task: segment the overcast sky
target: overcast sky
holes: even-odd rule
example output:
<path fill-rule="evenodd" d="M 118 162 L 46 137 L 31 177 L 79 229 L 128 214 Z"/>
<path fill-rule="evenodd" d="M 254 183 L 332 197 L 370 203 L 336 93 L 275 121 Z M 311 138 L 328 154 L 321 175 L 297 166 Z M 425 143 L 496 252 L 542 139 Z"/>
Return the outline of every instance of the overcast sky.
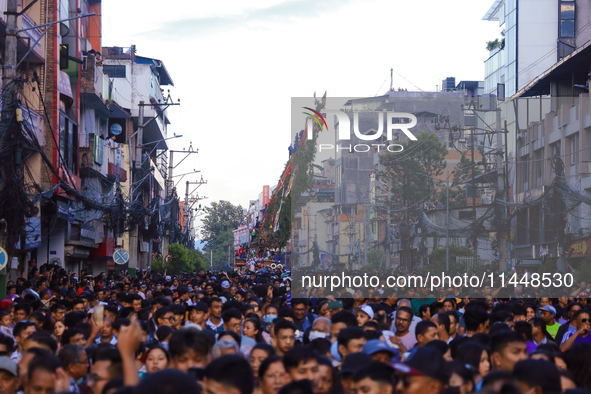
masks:
<path fill-rule="evenodd" d="M 184 178 L 179 185 L 183 195 L 185 180 L 197 180 L 202 173 L 208 184 L 199 189 L 199 194 L 209 197 L 203 204 L 224 199 L 246 207 L 250 199 L 257 198 L 264 184 L 276 184 L 287 158 L 290 139 L 290 103 L 292 97 L 311 97 L 315 91 L 320 97 L 326 89 L 329 97 L 363 97 L 386 93 L 390 83 L 390 68 L 394 69 L 394 88 L 434 90 L 444 77 L 454 76 L 457 80 L 484 80 L 485 42 L 501 36 L 498 22 L 481 21 L 493 0 L 424 0 L 420 2 L 393 0 L 257 0 L 228 0 L 221 2 L 186 0 L 103 0 L 103 46 L 129 46 L 135 43 L 138 55 L 162 59 L 176 84 L 171 89 L 174 99 L 181 98 L 181 106 L 169 110 L 171 121 L 169 132 L 184 135 L 168 145 L 172 149 L 182 149 L 191 143 L 200 151 L 175 170 L 176 175 L 199 169 L 201 174 Z"/>

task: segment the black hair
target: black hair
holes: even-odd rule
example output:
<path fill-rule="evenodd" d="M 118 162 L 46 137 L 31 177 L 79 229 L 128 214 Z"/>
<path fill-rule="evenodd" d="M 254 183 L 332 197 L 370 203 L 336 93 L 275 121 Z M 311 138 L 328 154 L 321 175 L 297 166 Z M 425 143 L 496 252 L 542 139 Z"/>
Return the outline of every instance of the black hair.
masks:
<path fill-rule="evenodd" d="M 113 330 L 117 331 L 121 331 L 120 330 L 122 326 L 126 326 L 126 327 L 131 325 L 131 320 L 126 318 L 119 318 L 112 322 L 112 326 Z"/>
<path fill-rule="evenodd" d="M 569 370 L 574 374 L 574 381 L 578 387 L 588 390 L 591 390 L 591 375 L 589 372 L 591 369 L 591 344 L 583 342 L 573 345 L 565 354 L 565 361 Z"/>
<path fill-rule="evenodd" d="M 444 304 L 441 302 L 439 302 L 435 301 L 429 305 L 429 308 L 431 316 L 432 316 L 439 313 L 444 311 Z"/>
<path fill-rule="evenodd" d="M 404 312 L 408 313 L 411 317 L 411 320 L 414 315 L 412 309 L 409 307 L 403 306 L 401 306 L 397 308 L 397 315 L 399 311 L 400 312 Z"/>
<path fill-rule="evenodd" d="M 27 316 L 31 313 L 31 307 L 26 303 L 20 303 L 15 305 L 14 310 L 15 313 L 20 310 L 26 311 L 25 312 Z"/>
<path fill-rule="evenodd" d="M 218 335 L 218 340 L 224 336 L 226 336 L 227 335 L 232 337 L 233 339 L 238 345 L 239 347 L 241 344 L 241 336 L 236 333 L 236 332 L 228 330 L 221 332 Z"/>
<path fill-rule="evenodd" d="M 80 329 L 76 328 L 67 328 L 69 329 L 64 330 L 60 341 L 62 346 L 69 344 L 70 344 L 70 339 L 76 335 L 80 334 L 83 335 L 82 331 Z"/>
<path fill-rule="evenodd" d="M 436 340 L 429 341 L 428 343 L 423 346 L 427 347 L 431 347 L 437 349 L 443 356 L 450 349 L 449 345 L 444 341 L 436 339 Z"/>
<path fill-rule="evenodd" d="M 455 373 L 460 376 L 465 383 L 471 382 L 474 389 L 474 375 L 472 371 L 472 365 L 469 363 L 470 369 L 465 366 L 467 365 L 459 361 L 446 362 L 446 368 L 449 376 Z M 478 369 L 475 370 L 478 371 Z"/>
<path fill-rule="evenodd" d="M 471 366 L 477 371 L 479 371 L 481 358 L 483 352 L 487 352 L 487 355 L 490 356 L 490 352 L 485 346 L 480 343 L 473 341 L 468 340 L 460 345 L 457 349 L 454 359 L 463 363 Z"/>
<path fill-rule="evenodd" d="M 523 336 L 526 341 L 532 341 L 532 325 L 529 323 L 525 321 L 519 321 L 515 323 L 515 332 L 516 332 Z M 545 322 L 544 325 L 545 327 Z"/>
<path fill-rule="evenodd" d="M 300 380 L 298 381 L 293 381 L 289 383 L 282 387 L 278 394 L 313 394 L 313 387 L 312 383 L 308 380 Z"/>
<path fill-rule="evenodd" d="M 488 316 L 486 310 L 479 308 L 469 308 L 464 314 L 464 320 L 466 328 L 466 331 L 470 331 L 473 332 L 477 331 L 479 326 L 484 323 L 488 320 Z"/>
<path fill-rule="evenodd" d="M 208 379 L 236 389 L 242 394 L 252 394 L 255 383 L 254 377 L 249 363 L 244 358 L 237 355 L 225 355 L 211 361 L 205 369 L 205 375 Z"/>
<path fill-rule="evenodd" d="M 204 333 L 194 328 L 184 328 L 174 332 L 169 342 L 169 351 L 172 358 L 175 358 L 183 355 L 189 350 L 193 350 L 199 357 L 205 357 L 210 353 L 212 345 L 208 336 Z"/>
<path fill-rule="evenodd" d="M 58 348 L 58 342 L 46 331 L 38 330 L 31 334 L 26 340 L 31 340 L 43 345 L 47 346 L 53 353 L 56 353 Z"/>
<path fill-rule="evenodd" d="M 155 350 L 159 350 L 163 351 L 166 357 L 168 362 L 170 362 L 170 355 L 168 351 L 163 347 L 159 345 L 157 345 L 149 348 L 146 352 L 146 359 L 151 352 Z"/>
<path fill-rule="evenodd" d="M 259 368 L 258 374 L 259 380 L 262 380 L 266 372 L 271 365 L 277 362 L 283 363 L 283 359 L 280 357 L 275 355 L 271 355 L 265 359 L 261 364 Z"/>
<path fill-rule="evenodd" d="M 13 329 L 12 332 L 12 336 L 15 337 L 19 337 L 23 331 L 30 327 L 35 327 L 36 330 L 38 325 L 33 322 L 29 321 L 19 321 L 19 322 L 15 324 Z"/>
<path fill-rule="evenodd" d="M 381 385 L 385 384 L 390 385 L 395 389 L 397 384 L 393 368 L 381 362 L 374 361 L 363 367 L 353 375 L 353 381 L 358 382 L 366 378 L 377 382 Z"/>
<path fill-rule="evenodd" d="M 33 377 L 36 370 L 40 369 L 45 370 L 51 373 L 56 373 L 57 369 L 61 367 L 59 359 L 53 354 L 48 351 L 42 355 L 38 355 L 34 357 L 30 362 L 28 368 L 28 372 L 27 376 L 29 381 L 31 381 Z"/>
<path fill-rule="evenodd" d="M 437 328 L 436 324 L 429 320 L 425 320 L 418 323 L 417 324 L 415 328 L 415 335 L 417 339 L 419 335 L 424 335 L 431 327 L 436 328 Z"/>
<path fill-rule="evenodd" d="M 552 342 L 555 340 L 554 339 L 547 330 L 545 319 L 536 317 L 532 319 L 531 318 L 532 326 L 541 328 L 542 332 L 544 336 L 548 341 Z"/>
<path fill-rule="evenodd" d="M 307 362 L 311 360 L 318 360 L 318 355 L 313 350 L 305 346 L 298 346 L 290 349 L 285 353 L 283 359 L 283 363 L 285 368 L 288 373 L 292 368 L 296 368 L 303 362 Z"/>
<path fill-rule="evenodd" d="M 87 318 L 87 314 L 85 312 L 81 311 L 77 311 L 75 312 L 71 312 L 66 314 L 64 318 L 64 325 L 68 328 L 73 328 L 80 324 L 81 323 Z"/>
<path fill-rule="evenodd" d="M 226 323 L 228 323 L 232 318 L 240 320 L 242 320 L 242 314 L 238 309 L 234 308 L 232 308 L 225 310 L 222 314 L 222 320 Z"/>
<path fill-rule="evenodd" d="M 272 346 L 265 343 L 258 343 L 251 349 L 250 353 L 253 354 L 251 353 L 255 350 L 261 350 L 266 352 L 269 358 L 270 357 L 276 355 L 275 350 Z"/>
<path fill-rule="evenodd" d="M 491 336 L 491 353 L 500 353 L 511 343 L 526 343 L 525 339 L 517 333 L 508 329 L 497 332 L 497 333 Z"/>
<path fill-rule="evenodd" d="M 0 344 L 6 345 L 5 346 L 9 354 L 13 352 L 15 345 L 15 341 L 13 338 L 3 334 L 0 334 Z"/>
<path fill-rule="evenodd" d="M 331 341 L 325 338 L 317 338 L 313 340 L 306 346 L 313 350 L 320 355 L 324 355 L 328 353 L 329 352 L 331 347 Z"/>
<path fill-rule="evenodd" d="M 347 347 L 349 342 L 354 339 L 358 339 L 365 338 L 366 334 L 361 328 L 357 327 L 347 327 L 340 330 L 337 336 L 338 346 L 342 345 Z"/>
<path fill-rule="evenodd" d="M 428 310 L 430 314 L 430 309 L 428 304 L 424 304 L 419 307 L 418 316 L 422 318 L 423 318 L 423 316 Z"/>
<path fill-rule="evenodd" d="M 171 312 L 171 311 L 170 307 L 164 306 L 162 306 L 155 311 L 154 316 L 154 320 L 158 325 L 158 320 L 164 317 L 167 313 Z"/>
<path fill-rule="evenodd" d="M 340 323 L 344 323 L 348 326 L 352 326 L 354 327 L 358 325 L 358 323 L 355 315 L 351 312 L 346 310 L 342 310 L 332 315 L 331 320 L 331 324 Z"/>
<path fill-rule="evenodd" d="M 255 337 L 255 341 L 258 343 L 264 342 L 263 331 L 262 329 L 260 320 L 257 318 L 247 318 L 244 322 L 244 327 L 246 327 L 246 323 L 249 322 L 253 324 L 255 330 L 259 330 Z"/>
<path fill-rule="evenodd" d="M 279 309 L 278 313 L 278 317 L 281 318 L 290 318 L 295 319 L 295 314 L 292 308 L 287 306 L 280 309 Z"/>
<path fill-rule="evenodd" d="M 293 322 L 280 318 L 279 318 L 274 321 L 274 332 L 276 337 L 278 335 L 280 330 L 285 329 L 290 329 L 294 331 L 294 334 L 297 329 Z"/>
<path fill-rule="evenodd" d="M 78 363 L 80 360 L 80 356 L 81 352 L 85 349 L 78 345 L 72 344 L 68 344 L 63 346 L 62 347 L 58 354 L 59 359 L 61 364 L 63 368 L 67 370 L 69 365 Z"/>
<path fill-rule="evenodd" d="M 450 318 L 448 314 L 441 312 L 443 313 L 438 313 L 435 315 L 437 319 L 439 325 L 443 325 L 447 334 L 450 334 L 450 329 L 451 323 Z"/>

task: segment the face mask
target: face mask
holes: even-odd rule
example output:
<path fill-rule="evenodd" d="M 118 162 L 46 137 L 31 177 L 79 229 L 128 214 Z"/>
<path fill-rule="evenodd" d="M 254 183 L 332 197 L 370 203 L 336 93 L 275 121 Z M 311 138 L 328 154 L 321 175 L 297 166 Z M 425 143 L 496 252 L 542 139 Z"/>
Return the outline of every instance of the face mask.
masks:
<path fill-rule="evenodd" d="M 272 323 L 277 317 L 277 315 L 266 315 L 262 318 L 268 323 Z"/>
<path fill-rule="evenodd" d="M 309 335 L 309 340 L 311 341 L 315 339 L 321 338 L 325 338 L 329 335 L 327 333 L 323 333 L 318 331 L 311 331 Z"/>

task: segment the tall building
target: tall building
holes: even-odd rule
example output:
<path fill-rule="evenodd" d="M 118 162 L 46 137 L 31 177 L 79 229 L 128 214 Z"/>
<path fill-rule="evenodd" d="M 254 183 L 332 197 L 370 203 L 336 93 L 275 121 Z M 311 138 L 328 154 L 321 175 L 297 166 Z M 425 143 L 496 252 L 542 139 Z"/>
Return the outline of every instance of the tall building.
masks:
<path fill-rule="evenodd" d="M 591 195 L 590 161 L 589 96 L 589 78 L 591 55 L 591 5 L 585 1 L 566 1 L 496 0 L 483 19 L 497 21 L 506 33 L 503 45 L 492 50 L 490 58 L 485 61 L 485 92 L 497 97 L 490 110 L 499 110 L 500 121 L 507 126 L 507 144 L 502 148 L 508 153 L 509 163 L 507 177 L 512 190 L 511 197 L 516 203 L 526 203 L 525 207 L 516 212 L 510 239 L 511 258 L 518 267 L 539 266 L 545 258 L 558 258 L 559 268 L 564 269 L 567 263 L 573 265 L 591 254 L 591 249 L 586 247 L 591 227 L 589 205 L 582 203 L 569 213 L 561 213 L 560 207 L 544 207 L 533 203 L 548 192 L 557 174 L 563 174 L 575 194 L 586 197 Z M 490 126 L 496 128 L 495 112 L 491 111 L 484 116 Z M 564 216 L 564 225 L 557 225 L 562 219 L 556 216 Z"/>
<path fill-rule="evenodd" d="M 71 272 L 95 274 L 117 268 L 129 269 L 132 275 L 136 269 L 148 268 L 153 254 L 162 253 L 162 237 L 170 237 L 174 242 L 180 238 L 180 205 L 175 193 L 166 188 L 167 115 L 166 111 L 168 96 L 162 88 L 173 83 L 162 61 L 136 55 L 135 48 L 102 48 L 101 0 L 18 0 L 18 24 L 20 31 L 17 38 L 17 76 L 25 79 L 21 100 L 24 115 L 22 120 L 33 133 L 43 152 L 28 154 L 24 163 L 27 187 L 40 194 L 36 200 L 37 213 L 26 220 L 26 235 L 19 239 L 9 268 L 11 277 L 24 276 L 32 265 L 56 264 Z M 0 28 L 6 37 L 7 1 L 0 1 Z M 130 258 L 114 260 L 115 249 L 123 249 Z M 146 104 L 143 108 L 144 124 L 139 123 L 141 100 Z M 5 39 L 0 41 L 0 54 L 5 54 Z M 36 27 L 53 21 L 58 22 L 50 26 Z"/>

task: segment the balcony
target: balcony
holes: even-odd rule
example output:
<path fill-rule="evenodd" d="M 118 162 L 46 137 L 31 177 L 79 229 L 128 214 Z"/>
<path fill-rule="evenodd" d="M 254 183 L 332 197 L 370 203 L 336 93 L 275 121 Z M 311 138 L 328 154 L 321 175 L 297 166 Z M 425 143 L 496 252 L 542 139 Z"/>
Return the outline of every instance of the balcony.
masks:
<path fill-rule="evenodd" d="M 17 54 L 17 61 L 21 61 L 23 57 L 29 50 L 31 45 L 38 39 L 39 39 L 42 33 L 40 29 L 36 28 L 18 33 Z M 6 34 L 6 17 L 5 13 L 7 9 L 7 0 L 0 0 L 0 48 L 3 53 Z M 42 64 L 45 62 L 42 50 L 45 38 L 43 38 L 27 56 L 27 58 L 23 61 L 35 64 Z M 19 29 L 30 28 L 37 25 L 31 17 L 25 13 L 19 18 L 17 18 L 19 25 Z"/>
<path fill-rule="evenodd" d="M 36 41 L 37 43 L 32 51 L 41 59 L 45 58 L 44 57 L 41 44 L 42 38 L 41 38 L 43 33 L 40 29 L 35 27 L 37 24 L 34 20 L 25 13 L 21 15 L 20 22 L 20 29 L 29 29 L 18 34 L 28 41 L 28 47 L 31 47 Z"/>
<path fill-rule="evenodd" d="M 113 163 L 108 163 L 108 173 L 107 177 L 112 180 L 116 180 L 118 174 L 121 182 L 126 182 L 127 180 L 127 171 L 120 167 L 119 168 L 117 172 L 117 165 Z"/>
<path fill-rule="evenodd" d="M 81 76 L 81 92 L 87 108 L 93 109 L 104 117 L 110 117 L 110 112 L 105 100 L 110 99 L 109 92 L 109 79 L 96 64 L 96 57 L 92 54 L 88 54 L 85 67 L 82 69 Z"/>

